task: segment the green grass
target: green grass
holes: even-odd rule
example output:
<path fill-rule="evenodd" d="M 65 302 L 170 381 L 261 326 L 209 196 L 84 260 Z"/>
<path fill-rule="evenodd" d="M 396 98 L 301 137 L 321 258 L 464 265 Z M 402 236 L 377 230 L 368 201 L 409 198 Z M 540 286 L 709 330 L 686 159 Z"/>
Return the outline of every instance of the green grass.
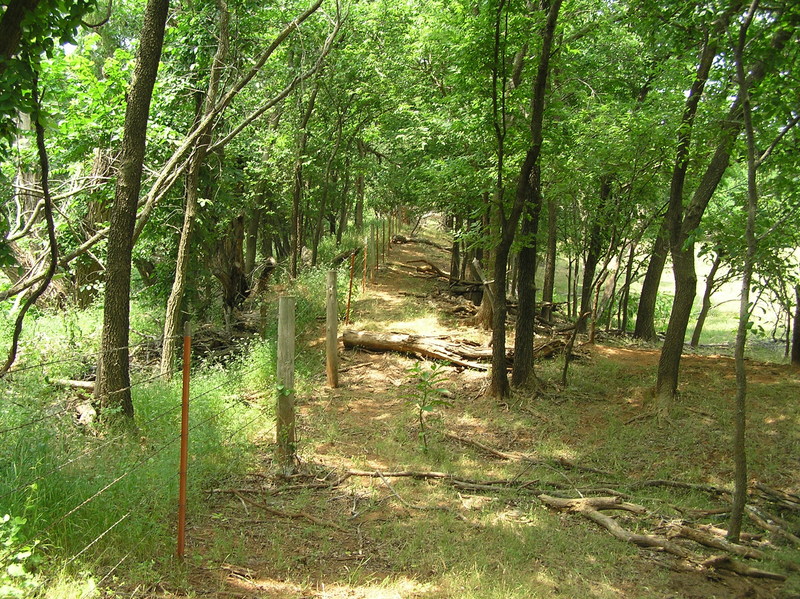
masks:
<path fill-rule="evenodd" d="M 357 597 L 494 598 L 659 598 L 682 595 L 674 574 L 642 557 L 648 554 L 615 539 L 578 515 L 555 513 L 524 489 L 489 493 L 458 489 L 441 482 L 391 478 L 391 489 L 379 479 L 351 479 L 338 488 L 281 490 L 283 483 L 269 477 L 275 361 L 276 306 L 269 303 L 265 338 L 251 343 L 233 361 L 196 363 L 192 381 L 189 511 L 192 541 L 183 566 L 174 558 L 179 380 L 140 383 L 133 388 L 138 432 L 133 436 L 75 426 L 71 412 L 54 415 L 77 396 L 50 383 L 54 377 L 75 378 L 92 368 L 99 330 L 98 309 L 60 315 L 40 313 L 26 332 L 21 364 L 52 360 L 58 364 L 16 373 L 1 390 L 0 429 L 15 427 L 47 413 L 45 420 L 1 436 L 0 454 L 0 512 L 26 519 L 19 530 L 0 529 L 0 538 L 19 550 L 37 541 L 32 558 L 24 558 L 26 578 L 13 581 L 20 589 L 26 581 L 43 597 L 85 599 L 111 593 L 121 597 L 202 593 L 243 591 L 211 576 L 229 564 L 247 567 L 264 580 L 287 585 L 281 597 L 315 596 L 322 587 Z M 561 359 L 536 364 L 544 386 L 542 395 L 516 394 L 505 406 L 481 397 L 479 383 L 449 369 L 444 385 L 456 395 L 452 406 L 439 406 L 429 424 L 428 451 L 420 450 L 416 411 L 402 399 L 412 382 L 410 358 L 391 356 L 371 367 L 377 386 L 384 376 L 401 384 L 333 392 L 325 389 L 322 345 L 326 266 L 307 270 L 288 290 L 297 296 L 297 388 L 300 411 L 301 482 L 320 481 L 331 468 L 339 473 L 347 467 L 443 471 L 466 479 L 535 481 L 536 489 L 575 495 L 583 488 L 612 487 L 651 510 L 653 515 L 639 520 L 617 513 L 625 527 L 651 532 L 661 520 L 686 517 L 681 510 L 718 508 L 720 501 L 700 491 L 636 486 L 636 480 L 659 478 L 730 486 L 732 465 L 729 457 L 732 380 L 724 370 L 687 366 L 682 375 L 681 398 L 668 425 L 651 418 L 633 419 L 645 410 L 656 369 L 595 355 L 572 363 L 568 388 L 559 388 Z M 792 400 L 800 391 L 797 378 L 751 384 L 749 446 L 752 477 L 784 489 L 797 484 L 797 466 L 792 456 L 800 455 L 800 406 Z M 392 304 L 370 292 L 355 302 L 359 326 L 400 322 L 444 324 L 425 302 L 410 300 Z M 251 497 L 286 512 L 301 511 L 336 522 L 344 531 L 264 513 L 219 489 L 260 486 L 264 492 Z M 473 447 L 463 447 L 436 433 L 451 430 L 498 448 L 525 452 L 545 461 L 539 464 L 500 461 Z M 799 559 L 797 550 L 779 545 L 759 567 L 779 571 Z M 566 469 L 556 463 L 561 458 L 610 472 L 606 475 Z M 155 332 L 151 320 L 137 311 L 136 330 Z M 792 574 L 785 591 L 798 593 L 800 577 Z M 148 368 L 136 368 L 135 380 L 148 379 Z M 327 245 L 320 249 L 321 260 L 335 252 Z M 725 526 L 724 515 L 703 520 Z M 346 280 L 346 264 L 340 271 L 340 292 Z M 686 580 L 704 585 L 702 576 Z"/>
<path fill-rule="evenodd" d="M 25 561 L 26 576 L 11 581 L 20 592 L 26 580 L 54 597 L 91 596 L 97 592 L 92 586 L 108 573 L 115 578 L 124 570 L 127 584 L 167 578 L 178 585 L 182 571 L 173 576 L 174 524 L 177 498 L 178 438 L 180 427 L 180 376 L 168 381 L 153 379 L 149 365 L 132 365 L 132 392 L 136 415 L 136 432 L 131 434 L 108 428 L 100 421 L 88 427 L 76 426 L 72 404 L 90 399 L 53 384 L 53 378 L 82 379 L 93 371 L 103 312 L 95 305 L 87 310 L 38 311 L 26 322 L 15 372 L 4 383 L 0 405 L 0 430 L 7 430 L 0 443 L 0 516 L 7 513 L 25 520 L 12 537 L 4 535 L 10 548 L 36 544 L 34 555 Z M 265 337 L 241 348 L 234 361 L 196 361 L 191 380 L 188 518 L 201 519 L 208 508 L 208 491 L 255 468 L 259 443 L 270 440 L 274 424 L 272 396 L 275 382 L 276 305 L 268 305 Z M 307 395 L 317 387 L 323 367 L 319 351 L 309 350 L 306 341 L 325 329 L 317 317 L 324 315 L 326 267 L 308 268 L 289 291 L 297 297 L 296 324 L 300 336 L 296 362 L 298 394 Z M 133 302 L 131 345 L 160 333 L 152 308 Z M 10 318 L 0 320 L 4 341 L 10 337 Z M 327 259 L 330 248 L 324 247 L 320 257 Z M 226 551 L 223 539 L 217 553 Z M 3 593 L 13 593 L 11 585 Z"/>

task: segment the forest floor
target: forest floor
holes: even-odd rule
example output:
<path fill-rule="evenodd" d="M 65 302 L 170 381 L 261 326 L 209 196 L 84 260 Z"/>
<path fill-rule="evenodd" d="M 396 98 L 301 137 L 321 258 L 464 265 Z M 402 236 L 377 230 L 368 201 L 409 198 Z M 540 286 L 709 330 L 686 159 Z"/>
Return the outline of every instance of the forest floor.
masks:
<path fill-rule="evenodd" d="M 732 359 L 717 355 L 685 355 L 680 398 L 667 422 L 651 418 L 648 400 L 658 358 L 657 348 L 603 337 L 596 346 L 580 345 L 567 388 L 559 386 L 562 357 L 536 363 L 542 387 L 538 395 L 517 393 L 505 404 L 485 397 L 486 372 L 444 366 L 451 403 L 428 414 L 429 450 L 421 448 L 415 409 L 408 399 L 413 392 L 415 357 L 341 349 L 340 387 L 328 389 L 321 375 L 315 391 L 298 398 L 300 472 L 289 480 L 278 477 L 272 463 L 273 438 L 264 438 L 260 463 L 248 476 L 209 490 L 213 510 L 193 516 L 188 529 L 186 570 L 174 580 L 145 591 L 147 596 L 233 598 L 452 598 L 469 597 L 626 598 L 800 597 L 800 550 L 747 521 L 745 526 L 768 557 L 753 566 L 789 576 L 786 582 L 743 576 L 623 542 L 577 513 L 560 512 L 542 503 L 539 494 L 579 497 L 615 495 L 646 507 L 646 513 L 605 512 L 630 531 L 663 536 L 675 524 L 726 526 L 727 497 L 716 492 L 731 485 L 730 432 L 735 385 Z M 488 343 L 489 334 L 451 314 L 453 305 L 442 297 L 445 283 L 414 271 L 411 260 L 428 260 L 447 270 L 447 254 L 428 245 L 393 246 L 374 283 L 354 302 L 351 329 L 383 332 L 398 331 Z M 750 482 L 797 495 L 800 489 L 800 372 L 787 365 L 750 362 Z M 752 500 L 777 515 L 779 508 L 754 491 Z M 796 533 L 799 514 L 781 512 Z M 692 545 L 691 551 L 703 556 L 720 553 Z M 303 340 L 323 353 L 323 339 Z M 402 471 L 419 473 L 420 477 L 392 476 Z M 667 482 L 696 485 L 672 488 Z"/>

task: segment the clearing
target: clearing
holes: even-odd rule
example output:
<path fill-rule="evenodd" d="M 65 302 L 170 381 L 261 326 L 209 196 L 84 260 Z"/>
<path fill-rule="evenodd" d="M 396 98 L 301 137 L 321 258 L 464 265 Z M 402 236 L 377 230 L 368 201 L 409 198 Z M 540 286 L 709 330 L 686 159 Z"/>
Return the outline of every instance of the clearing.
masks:
<path fill-rule="evenodd" d="M 536 363 L 544 390 L 536 397 L 518 394 L 506 405 L 484 397 L 486 373 L 464 368 L 442 366 L 451 403 L 428 414 L 428 452 L 421 450 L 416 409 L 410 404 L 415 357 L 341 349 L 340 389 L 326 389 L 323 373 L 314 391 L 299 397 L 299 474 L 287 480 L 277 477 L 272 465 L 272 438 L 265 434 L 261 465 L 242 480 L 227 480 L 221 488 L 209 489 L 214 509 L 189 520 L 185 569 L 172 580 L 133 594 L 164 597 L 182 596 L 260 598 L 530 598 L 800 597 L 800 548 L 790 539 L 747 520 L 747 548 L 763 552 L 763 559 L 736 558 L 737 563 L 789 577 L 785 582 L 732 573 L 724 562 L 698 562 L 723 553 L 686 540 L 680 530 L 712 531 L 726 525 L 727 490 L 731 484 L 730 436 L 734 373 L 730 357 L 690 354 L 683 362 L 681 398 L 668 425 L 648 417 L 648 395 L 654 379 L 657 349 L 606 338 L 597 346 L 579 346 L 567 389 L 558 386 L 562 357 Z M 785 365 L 750 362 L 749 462 L 753 507 L 787 533 L 798 534 L 800 478 L 800 372 Z M 408 244 L 393 247 L 374 284 L 353 304 L 351 329 L 439 335 L 486 344 L 490 336 L 452 313 L 454 304 L 441 296 L 446 284 L 414 270 L 411 260 L 428 260 L 447 270 L 447 254 L 430 246 Z M 594 513 L 609 516 L 628 531 L 669 541 L 693 557 L 685 559 L 617 539 L 588 518 Z M 643 507 L 625 511 L 561 511 L 543 504 L 540 495 L 564 498 L 611 497 Z M 323 338 L 302 340 L 323 353 Z"/>

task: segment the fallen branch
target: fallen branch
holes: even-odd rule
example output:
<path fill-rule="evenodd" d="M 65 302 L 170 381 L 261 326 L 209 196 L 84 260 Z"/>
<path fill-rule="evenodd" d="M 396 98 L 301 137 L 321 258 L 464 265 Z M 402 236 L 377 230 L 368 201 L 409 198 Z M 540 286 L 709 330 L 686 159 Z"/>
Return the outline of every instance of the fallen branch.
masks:
<path fill-rule="evenodd" d="M 778 504 L 780 507 L 796 511 L 800 511 L 800 497 L 796 495 L 777 489 L 768 486 L 759 482 L 754 485 L 764 496 L 765 498 Z"/>
<path fill-rule="evenodd" d="M 562 499 L 542 494 L 538 498 L 548 506 L 561 510 L 579 514 L 609 531 L 614 537 L 641 547 L 660 550 L 696 564 L 701 568 L 733 571 L 741 575 L 782 581 L 787 578 L 783 575 L 754 568 L 741 563 L 726 555 L 711 557 L 704 560 L 689 550 L 662 536 L 634 533 L 624 528 L 612 517 L 600 512 L 601 509 L 625 509 L 620 506 L 630 505 L 645 511 L 644 507 L 622 502 L 617 498 L 597 497 L 574 499 Z"/>
<path fill-rule="evenodd" d="M 643 506 L 623 501 L 619 496 L 601 497 L 567 498 L 563 498 L 546 495 L 541 495 L 539 499 L 554 508 L 576 512 L 581 512 L 588 509 L 599 510 L 618 510 L 627 511 L 641 515 L 646 514 L 648 510 Z"/>
<path fill-rule="evenodd" d="M 668 538 L 680 537 L 692 540 L 697 543 L 711 548 L 718 549 L 743 557 L 753 559 L 764 559 L 764 553 L 756 549 L 737 544 L 703 530 L 699 530 L 685 525 L 676 524 L 671 526 L 670 531 L 666 534 Z"/>
<path fill-rule="evenodd" d="M 242 501 L 276 516 L 291 519 L 304 519 L 319 525 L 332 528 L 341 532 L 346 532 L 346 530 L 337 524 L 302 511 L 294 512 L 289 512 L 283 511 L 260 502 L 255 501 L 235 490 L 231 492 Z"/>
<path fill-rule="evenodd" d="M 331 266 L 337 266 L 341 264 L 344 260 L 349 258 L 352 256 L 356 256 L 364 249 L 360 246 L 355 248 L 346 250 L 342 252 L 329 261 Z"/>
<path fill-rule="evenodd" d="M 636 483 L 632 486 L 641 487 L 658 487 L 681 488 L 702 491 L 714 495 L 728 495 L 731 493 L 726 489 L 706 484 L 688 483 L 680 481 L 676 481 L 661 479 L 655 479 Z"/>
<path fill-rule="evenodd" d="M 94 381 L 73 380 L 67 379 L 52 379 L 53 383 L 61 386 L 84 390 L 89 393 L 93 393 L 95 384 Z"/>
<path fill-rule="evenodd" d="M 449 253 L 453 250 L 450 248 L 429 240 L 422 238 L 408 237 L 398 234 L 392 237 L 391 242 L 398 245 L 411 243 L 428 245 Z"/>
<path fill-rule="evenodd" d="M 525 462 L 534 464 L 549 465 L 557 465 L 565 468 L 609 476 L 613 473 L 589 467 L 579 465 L 564 458 L 557 458 L 553 460 L 545 460 L 533 457 L 522 453 L 514 452 L 504 452 L 488 446 L 480 442 L 457 435 L 452 433 L 444 432 L 443 436 L 452 440 L 475 447 L 500 459 L 511 461 Z"/>
<path fill-rule="evenodd" d="M 448 280 L 450 279 L 450 274 L 445 272 L 429 261 L 421 259 L 406 261 L 406 264 L 413 264 L 420 263 L 423 265 L 416 267 L 417 272 L 429 274 L 433 274 L 434 276 Z"/>
<path fill-rule="evenodd" d="M 797 547 L 800 547 L 800 538 L 773 522 L 769 522 L 770 519 L 760 514 L 754 506 L 748 505 L 745 508 L 745 512 L 751 520 L 766 530 L 774 534 L 782 537 L 789 541 Z"/>
<path fill-rule="evenodd" d="M 539 499 L 548 506 L 561 510 L 577 513 L 598 524 L 607 530 L 615 537 L 626 542 L 629 542 L 641 547 L 659 549 L 684 559 L 689 559 L 693 557 L 692 553 L 679 545 L 659 536 L 640 534 L 631 532 L 624 528 L 611 517 L 601 513 L 593 502 L 595 500 L 608 498 L 589 498 L 566 500 L 545 495 L 540 495 Z"/>
<path fill-rule="evenodd" d="M 744 576 L 763 578 L 779 581 L 785 581 L 787 576 L 751 567 L 735 560 L 728 556 L 722 556 L 714 556 L 701 562 L 700 565 L 706 568 L 712 568 L 720 570 L 728 570 Z"/>

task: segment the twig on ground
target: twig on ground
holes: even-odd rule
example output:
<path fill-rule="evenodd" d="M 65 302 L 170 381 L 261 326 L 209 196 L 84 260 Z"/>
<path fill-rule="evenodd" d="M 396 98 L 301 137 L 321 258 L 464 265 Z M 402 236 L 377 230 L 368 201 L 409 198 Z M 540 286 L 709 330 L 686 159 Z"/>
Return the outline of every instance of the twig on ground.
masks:
<path fill-rule="evenodd" d="M 525 462 L 549 466 L 555 464 L 565 468 L 609 476 L 613 473 L 597 469 L 576 464 L 564 458 L 557 458 L 553 460 L 543 460 L 524 454 L 516 452 L 504 452 L 488 446 L 480 442 L 457 435 L 452 433 L 444 432 L 445 437 L 458 442 L 475 447 L 500 459 L 511 461 Z"/>
<path fill-rule="evenodd" d="M 294 512 L 289 512 L 283 511 L 263 503 L 255 501 L 233 490 L 233 494 L 243 501 L 270 513 L 277 516 L 290 519 L 304 519 L 316 524 L 332 528 L 341 532 L 347 532 L 344 528 L 335 523 L 302 511 Z"/>
<path fill-rule="evenodd" d="M 800 538 L 773 522 L 768 521 L 772 518 L 765 517 L 763 513 L 762 515 L 753 505 L 747 505 L 745 508 L 745 512 L 751 520 L 766 530 L 776 535 L 780 536 L 789 541 L 797 547 L 800 547 Z"/>

